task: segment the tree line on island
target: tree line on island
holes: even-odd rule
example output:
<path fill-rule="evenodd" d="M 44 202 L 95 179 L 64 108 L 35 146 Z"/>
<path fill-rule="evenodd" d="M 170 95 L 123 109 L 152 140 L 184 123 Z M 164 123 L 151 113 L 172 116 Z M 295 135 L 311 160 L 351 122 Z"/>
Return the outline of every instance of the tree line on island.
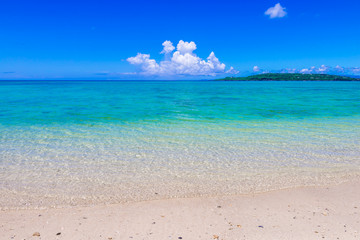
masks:
<path fill-rule="evenodd" d="M 328 74 L 312 74 L 292 73 L 264 73 L 266 74 L 261 74 L 253 75 L 245 77 L 228 77 L 221 79 L 216 79 L 216 81 L 360 81 L 360 78 L 351 77 L 347 76 L 332 75 Z"/>

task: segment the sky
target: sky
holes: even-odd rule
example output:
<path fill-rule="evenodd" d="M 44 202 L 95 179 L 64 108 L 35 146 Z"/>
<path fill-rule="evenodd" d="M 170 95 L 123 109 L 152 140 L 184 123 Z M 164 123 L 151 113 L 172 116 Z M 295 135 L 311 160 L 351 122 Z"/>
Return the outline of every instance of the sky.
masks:
<path fill-rule="evenodd" d="M 205 1 L 184 0 L 180 1 L 140 1 L 136 0 L 128 1 L 91 0 L 85 1 L 39 1 L 1 0 L 0 5 L 0 79 L 171 79 L 211 79 L 226 76 L 243 76 L 257 73 L 272 72 L 333 73 L 345 75 L 360 75 L 360 0 L 326 1 L 308 0 L 298 1 L 282 1 L 263 0 L 243 1 L 239 0 Z"/>

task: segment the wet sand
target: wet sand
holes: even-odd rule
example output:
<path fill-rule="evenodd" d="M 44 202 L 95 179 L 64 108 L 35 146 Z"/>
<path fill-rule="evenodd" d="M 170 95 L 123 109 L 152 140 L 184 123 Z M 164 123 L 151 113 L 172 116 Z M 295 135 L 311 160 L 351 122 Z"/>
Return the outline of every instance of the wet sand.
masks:
<path fill-rule="evenodd" d="M 108 240 L 123 239 L 283 239 L 360 239 L 360 180 L 355 180 L 337 186 L 319 187 L 308 187 L 283 190 L 251 195 L 227 196 L 208 198 L 169 199 L 113 205 L 34 210 L 5 210 L 0 213 L 0 239 L 104 239 Z"/>

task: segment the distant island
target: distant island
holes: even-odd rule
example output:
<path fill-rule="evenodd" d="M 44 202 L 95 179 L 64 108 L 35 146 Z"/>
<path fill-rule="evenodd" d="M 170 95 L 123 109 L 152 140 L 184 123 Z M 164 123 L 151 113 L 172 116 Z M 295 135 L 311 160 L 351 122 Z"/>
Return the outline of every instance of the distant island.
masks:
<path fill-rule="evenodd" d="M 265 74 L 261 74 L 253 75 L 245 77 L 227 77 L 222 79 L 218 79 L 215 81 L 360 81 L 360 78 L 358 78 L 343 76 L 324 74 L 312 74 L 290 73 L 267 73 Z"/>

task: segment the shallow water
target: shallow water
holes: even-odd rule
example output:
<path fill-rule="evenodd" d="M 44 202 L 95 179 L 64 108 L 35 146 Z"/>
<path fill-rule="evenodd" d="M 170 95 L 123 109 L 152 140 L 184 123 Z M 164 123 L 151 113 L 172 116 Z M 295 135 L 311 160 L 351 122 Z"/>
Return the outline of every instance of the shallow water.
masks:
<path fill-rule="evenodd" d="M 298 186 L 332 184 L 360 176 L 360 82 L 253 82 L 159 81 L 0 81 L 0 208 L 18 208 L 99 204 L 176 197 L 248 193 Z"/>

